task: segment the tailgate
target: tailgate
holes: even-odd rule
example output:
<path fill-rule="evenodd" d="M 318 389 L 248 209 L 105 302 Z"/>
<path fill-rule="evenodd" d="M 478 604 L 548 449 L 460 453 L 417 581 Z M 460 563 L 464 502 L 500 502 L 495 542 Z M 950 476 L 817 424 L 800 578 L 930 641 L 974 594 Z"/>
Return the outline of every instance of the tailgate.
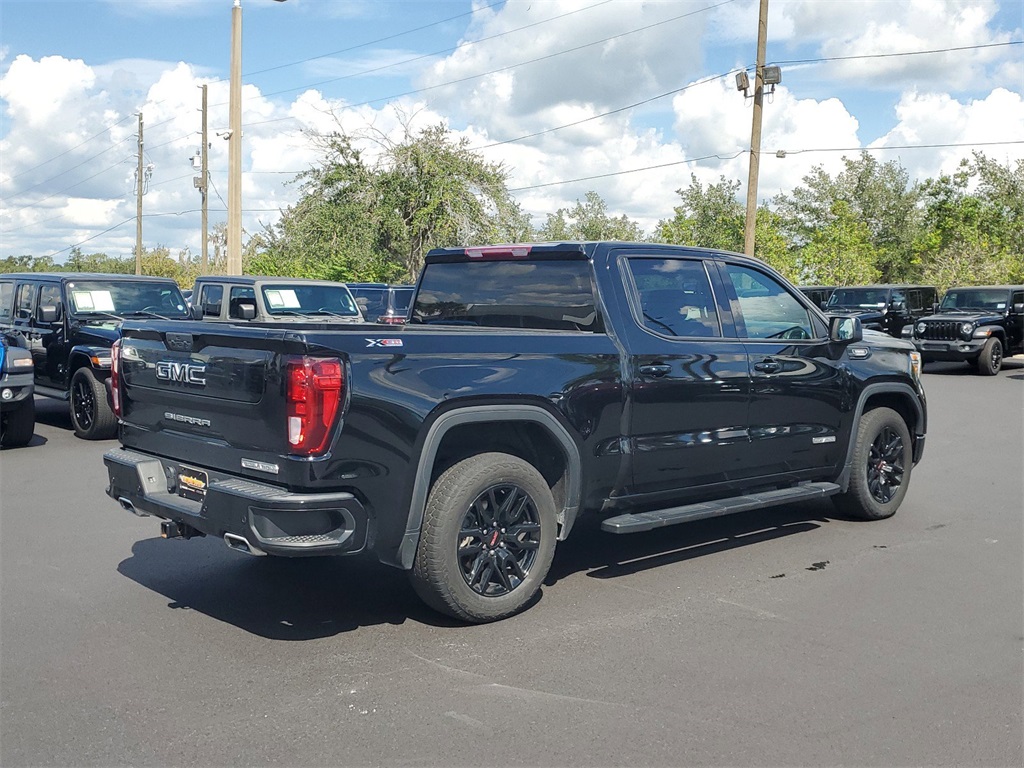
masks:
<path fill-rule="evenodd" d="M 286 404 L 282 367 L 286 355 L 304 355 L 307 348 L 301 334 L 286 330 L 201 323 L 175 322 L 172 329 L 162 324 L 124 324 L 121 350 L 122 442 L 125 446 L 208 468 L 289 484 L 288 471 L 280 459 L 288 453 Z M 278 467 L 274 473 L 266 467 Z"/>

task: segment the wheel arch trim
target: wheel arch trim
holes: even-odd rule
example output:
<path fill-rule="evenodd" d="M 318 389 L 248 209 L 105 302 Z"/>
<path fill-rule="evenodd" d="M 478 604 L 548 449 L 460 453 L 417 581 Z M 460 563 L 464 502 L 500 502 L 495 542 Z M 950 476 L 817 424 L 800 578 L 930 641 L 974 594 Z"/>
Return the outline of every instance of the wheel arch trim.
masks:
<path fill-rule="evenodd" d="M 417 465 L 406 528 L 397 553 L 398 564 L 404 569 L 412 569 L 430 487 L 430 479 L 439 448 L 445 436 L 452 428 L 468 424 L 508 421 L 523 421 L 535 423 L 546 429 L 561 447 L 566 458 L 566 493 L 564 507 L 559 513 L 559 539 L 566 539 L 578 513 L 582 489 L 582 462 L 575 442 L 566 428 L 550 412 L 539 406 L 506 404 L 462 407 L 442 414 L 432 423 L 427 432 Z"/>
<path fill-rule="evenodd" d="M 853 466 L 853 453 L 859 433 L 861 421 L 868 401 L 873 397 L 880 394 L 893 394 L 897 395 L 910 404 L 915 413 L 917 423 L 916 428 L 908 425 L 912 440 L 917 440 L 922 437 L 926 428 L 926 412 L 916 391 L 908 384 L 896 382 L 886 382 L 867 385 L 861 393 L 854 413 L 844 466 L 838 481 L 844 492 L 848 490 Z"/>

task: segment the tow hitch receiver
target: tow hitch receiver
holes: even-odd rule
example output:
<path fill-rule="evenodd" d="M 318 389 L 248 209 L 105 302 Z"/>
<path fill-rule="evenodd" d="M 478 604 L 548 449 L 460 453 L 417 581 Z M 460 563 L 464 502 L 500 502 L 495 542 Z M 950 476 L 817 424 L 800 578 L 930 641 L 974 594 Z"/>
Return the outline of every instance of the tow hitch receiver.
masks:
<path fill-rule="evenodd" d="M 165 539 L 170 539 L 179 538 L 188 539 L 198 536 L 204 536 L 205 534 L 190 526 L 173 521 L 161 521 L 161 537 Z"/>

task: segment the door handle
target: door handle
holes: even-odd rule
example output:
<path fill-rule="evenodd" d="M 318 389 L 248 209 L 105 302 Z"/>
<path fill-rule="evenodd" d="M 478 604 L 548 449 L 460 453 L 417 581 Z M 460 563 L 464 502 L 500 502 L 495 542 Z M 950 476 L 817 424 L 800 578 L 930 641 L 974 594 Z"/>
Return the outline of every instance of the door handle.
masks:
<path fill-rule="evenodd" d="M 655 377 L 663 377 L 671 371 L 671 365 L 660 363 L 655 364 L 651 364 L 641 365 L 639 368 L 640 373 Z"/>
<path fill-rule="evenodd" d="M 762 373 L 771 374 L 779 372 L 782 367 L 780 363 L 770 358 L 768 358 L 760 362 L 755 363 L 753 367 L 757 371 Z"/>

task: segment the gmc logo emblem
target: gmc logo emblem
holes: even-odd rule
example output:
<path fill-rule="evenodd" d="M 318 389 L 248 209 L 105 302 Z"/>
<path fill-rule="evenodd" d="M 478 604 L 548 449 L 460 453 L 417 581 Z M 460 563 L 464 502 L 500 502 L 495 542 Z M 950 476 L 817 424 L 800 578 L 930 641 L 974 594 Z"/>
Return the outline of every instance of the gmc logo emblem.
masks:
<path fill-rule="evenodd" d="M 207 365 L 181 362 L 161 361 L 156 364 L 156 378 L 162 380 L 179 382 L 201 386 L 205 386 L 206 382 L 205 373 Z"/>

